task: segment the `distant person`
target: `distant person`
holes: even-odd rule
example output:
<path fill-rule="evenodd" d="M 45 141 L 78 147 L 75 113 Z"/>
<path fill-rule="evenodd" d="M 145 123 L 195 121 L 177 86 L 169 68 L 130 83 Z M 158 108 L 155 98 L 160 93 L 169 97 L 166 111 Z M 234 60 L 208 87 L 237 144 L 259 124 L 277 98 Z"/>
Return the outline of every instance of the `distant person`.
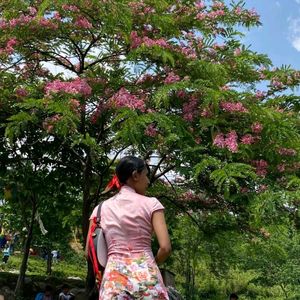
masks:
<path fill-rule="evenodd" d="M 3 260 L 2 258 L 3 263 L 7 264 L 5 263 L 7 263 L 10 256 L 10 252 L 9 247 L 10 246 L 6 245 L 3 251 Z"/>
<path fill-rule="evenodd" d="M 10 248 L 10 254 L 13 254 L 15 249 L 15 247 L 18 242 L 20 237 L 20 234 L 21 233 L 17 232 L 16 233 L 15 232 L 11 241 Z"/>
<path fill-rule="evenodd" d="M 236 295 L 238 294 L 232 293 L 231 292 L 229 300 L 238 300 L 239 297 Z"/>
<path fill-rule="evenodd" d="M 3 249 L 5 247 L 7 240 L 5 234 L 0 234 L 0 249 Z"/>
<path fill-rule="evenodd" d="M 51 252 L 52 256 L 53 263 L 57 263 L 58 261 L 58 254 L 59 254 L 57 250 L 54 250 Z"/>
<path fill-rule="evenodd" d="M 74 300 L 75 298 L 75 297 L 71 292 L 70 294 L 70 289 L 68 285 L 66 284 L 65 283 L 62 287 L 62 291 L 59 295 L 59 296 L 58 300 Z"/>
<path fill-rule="evenodd" d="M 48 284 L 45 288 L 45 292 L 41 292 L 36 295 L 35 300 L 53 300 L 53 290 L 51 286 L 49 285 Z"/>

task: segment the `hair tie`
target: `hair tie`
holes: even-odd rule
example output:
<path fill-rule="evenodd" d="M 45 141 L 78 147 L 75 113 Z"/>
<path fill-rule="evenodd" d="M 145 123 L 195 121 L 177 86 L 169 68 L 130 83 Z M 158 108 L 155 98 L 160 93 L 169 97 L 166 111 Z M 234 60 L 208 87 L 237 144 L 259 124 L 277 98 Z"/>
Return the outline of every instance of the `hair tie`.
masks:
<path fill-rule="evenodd" d="M 104 194 L 110 191 L 115 188 L 119 190 L 121 189 L 121 183 L 120 183 L 118 178 L 117 175 L 114 175 L 113 177 L 107 185 L 102 193 L 103 194 Z"/>

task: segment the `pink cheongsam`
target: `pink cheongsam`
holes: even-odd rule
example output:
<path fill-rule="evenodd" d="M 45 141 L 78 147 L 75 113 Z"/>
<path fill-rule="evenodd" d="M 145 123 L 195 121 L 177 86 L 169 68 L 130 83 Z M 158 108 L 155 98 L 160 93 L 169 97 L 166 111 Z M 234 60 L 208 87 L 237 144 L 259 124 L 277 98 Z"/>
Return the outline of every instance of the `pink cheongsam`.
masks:
<path fill-rule="evenodd" d="M 124 185 L 118 194 L 104 202 L 101 209 L 101 223 L 105 236 L 108 248 L 108 261 L 104 272 L 99 294 L 99 300 L 118 300 L 141 299 L 145 300 L 156 299 L 169 299 L 166 288 L 163 283 L 161 275 L 154 258 L 151 248 L 151 237 L 153 232 L 152 223 L 152 215 L 155 211 L 164 209 L 161 203 L 155 198 L 148 197 L 138 194 L 131 187 Z M 96 207 L 93 212 L 90 219 L 96 216 L 98 207 Z"/>

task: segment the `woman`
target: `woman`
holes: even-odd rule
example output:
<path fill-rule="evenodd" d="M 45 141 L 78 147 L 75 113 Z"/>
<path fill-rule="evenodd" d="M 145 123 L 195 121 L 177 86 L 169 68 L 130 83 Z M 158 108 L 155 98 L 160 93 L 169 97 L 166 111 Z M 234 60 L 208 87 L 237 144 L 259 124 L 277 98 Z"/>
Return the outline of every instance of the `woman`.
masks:
<path fill-rule="evenodd" d="M 170 254 L 171 250 L 171 246 L 164 215 L 164 208 L 160 202 L 155 198 L 148 197 L 144 196 L 149 184 L 148 173 L 148 167 L 143 160 L 132 156 L 128 156 L 121 159 L 116 168 L 116 174 L 122 186 L 118 194 L 104 202 L 101 208 L 101 223 L 105 236 L 108 248 L 108 261 L 104 272 L 99 294 L 99 299 L 103 300 L 118 299 L 116 300 L 139 299 L 169 299 L 159 270 L 157 265 L 165 261 Z M 159 245 L 159 250 L 154 258 L 151 248 L 151 238 L 153 230 L 157 237 Z M 93 212 L 90 219 L 90 226 L 97 213 L 98 206 L 96 207 Z"/>

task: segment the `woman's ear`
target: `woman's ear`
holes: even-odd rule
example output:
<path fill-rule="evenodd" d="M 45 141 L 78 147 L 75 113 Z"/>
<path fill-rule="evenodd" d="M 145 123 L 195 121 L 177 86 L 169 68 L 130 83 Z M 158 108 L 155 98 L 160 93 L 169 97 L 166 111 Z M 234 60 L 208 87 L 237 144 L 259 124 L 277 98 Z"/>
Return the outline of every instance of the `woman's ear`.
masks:
<path fill-rule="evenodd" d="M 133 180 L 136 181 L 138 180 L 138 176 L 139 174 L 136 169 L 134 172 L 133 170 L 131 177 L 132 175 Z"/>

